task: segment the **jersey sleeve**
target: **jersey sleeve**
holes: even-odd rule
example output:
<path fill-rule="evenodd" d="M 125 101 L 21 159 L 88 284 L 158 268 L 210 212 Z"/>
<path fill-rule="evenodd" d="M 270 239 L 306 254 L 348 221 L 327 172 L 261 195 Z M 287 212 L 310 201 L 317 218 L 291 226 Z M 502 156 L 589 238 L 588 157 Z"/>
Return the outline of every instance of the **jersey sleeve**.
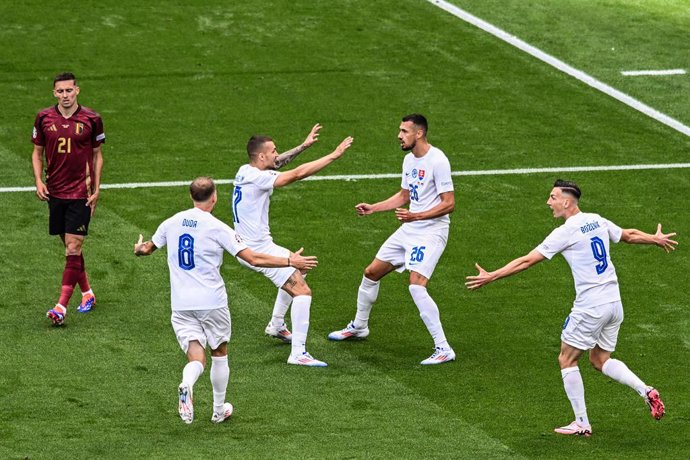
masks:
<path fill-rule="evenodd" d="M 32 143 L 39 146 L 45 146 L 45 141 L 44 134 L 42 129 L 41 124 L 43 118 L 40 113 L 36 117 L 32 133 Z"/>
<path fill-rule="evenodd" d="M 403 161 L 401 177 L 401 189 L 408 190 L 409 190 L 408 178 L 408 174 L 405 173 L 406 167 L 405 168 L 407 159 L 405 158 Z"/>
<path fill-rule="evenodd" d="M 218 229 L 218 242 L 223 248 L 233 256 L 236 256 L 238 253 L 247 248 L 247 246 L 239 235 L 229 226 L 223 223 Z"/>
<path fill-rule="evenodd" d="M 167 220 L 160 224 L 158 228 L 152 237 L 151 240 L 156 247 L 160 248 L 164 247 L 167 243 L 167 229 L 170 219 Z"/>
<path fill-rule="evenodd" d="M 454 190 L 449 160 L 444 155 L 435 163 L 434 179 L 437 193 L 440 194 Z"/>
<path fill-rule="evenodd" d="M 608 232 L 609 238 L 612 242 L 617 243 L 619 242 L 622 236 L 622 232 L 623 232 L 622 228 L 618 226 L 612 222 L 604 218 L 602 219 L 606 226 Z"/>
<path fill-rule="evenodd" d="M 105 136 L 103 124 L 102 120 L 100 116 L 96 116 L 91 119 L 92 125 L 92 137 L 91 139 L 92 147 L 95 148 L 99 146 L 103 143 L 105 143 Z"/>
<path fill-rule="evenodd" d="M 270 170 L 256 170 L 248 180 L 254 183 L 259 189 L 264 190 L 269 190 L 273 189 L 275 181 L 280 173 L 276 171 Z"/>
<path fill-rule="evenodd" d="M 570 234 L 565 226 L 561 226 L 550 233 L 541 244 L 536 247 L 536 250 L 549 260 L 569 246 L 570 238 Z"/>

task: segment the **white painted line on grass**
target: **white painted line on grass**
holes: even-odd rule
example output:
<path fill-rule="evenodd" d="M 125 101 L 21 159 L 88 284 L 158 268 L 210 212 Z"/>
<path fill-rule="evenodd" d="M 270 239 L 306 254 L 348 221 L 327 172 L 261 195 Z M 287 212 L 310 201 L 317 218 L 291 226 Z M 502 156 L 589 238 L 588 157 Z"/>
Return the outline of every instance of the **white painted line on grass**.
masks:
<path fill-rule="evenodd" d="M 444 0 L 427 0 L 428 2 L 500 39 L 563 72 L 635 109 L 656 120 L 690 137 L 690 127 L 670 117 L 618 90 L 571 66 L 495 26 L 467 12 Z"/>
<path fill-rule="evenodd" d="M 545 173 L 610 171 L 629 170 L 676 169 L 690 168 L 690 163 L 674 163 L 672 164 L 644 164 L 622 165 L 595 166 L 553 167 L 486 170 L 453 171 L 451 176 L 474 176 L 497 175 L 519 175 Z M 309 177 L 303 180 L 310 181 L 347 181 L 401 178 L 401 173 L 384 173 L 382 174 L 371 174 L 316 176 Z M 100 189 L 126 189 L 168 187 L 190 186 L 191 180 L 184 181 L 144 182 L 134 183 L 102 184 Z M 0 187 L 0 193 L 21 192 L 35 192 L 35 186 L 29 187 Z M 234 179 L 218 179 L 214 182 L 219 185 L 234 184 Z"/>
<path fill-rule="evenodd" d="M 683 75 L 687 72 L 683 69 L 669 69 L 667 70 L 647 70 L 625 71 L 621 71 L 621 74 L 625 76 L 656 76 L 679 75 Z"/>

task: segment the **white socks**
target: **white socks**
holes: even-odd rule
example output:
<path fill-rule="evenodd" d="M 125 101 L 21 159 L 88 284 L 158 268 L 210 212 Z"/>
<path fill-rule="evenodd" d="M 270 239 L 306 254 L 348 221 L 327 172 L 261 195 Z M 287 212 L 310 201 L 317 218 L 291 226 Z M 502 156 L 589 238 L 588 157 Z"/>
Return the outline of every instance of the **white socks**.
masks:
<path fill-rule="evenodd" d="M 373 281 L 364 276 L 358 290 L 357 307 L 357 312 L 353 324 L 356 329 L 367 329 L 369 317 L 372 307 L 378 296 L 380 281 Z"/>
<path fill-rule="evenodd" d="M 567 396 L 570 401 L 575 415 L 576 421 L 580 426 L 587 426 L 590 424 L 588 419 L 585 402 L 583 381 L 578 366 L 566 368 L 561 370 L 565 391 Z"/>
<path fill-rule="evenodd" d="M 229 379 L 229 373 L 228 356 L 211 356 L 212 362 L 210 373 L 210 379 L 212 384 L 213 392 L 214 412 L 219 413 L 223 412 L 224 405 L 226 396 L 226 392 Z"/>
<path fill-rule="evenodd" d="M 620 383 L 628 386 L 635 390 L 640 396 L 645 397 L 647 386 L 621 361 L 614 359 L 609 359 L 602 365 L 602 373 Z"/>
<path fill-rule="evenodd" d="M 293 298 L 291 311 L 292 333 L 292 355 L 298 355 L 304 353 L 306 350 L 306 340 L 309 327 L 310 307 L 313 296 L 301 295 Z"/>
<path fill-rule="evenodd" d="M 187 384 L 191 389 L 203 372 L 204 368 L 203 364 L 199 361 L 192 361 L 187 363 L 183 369 L 182 382 L 183 384 Z"/>
<path fill-rule="evenodd" d="M 274 327 L 278 327 L 282 326 L 285 322 L 285 316 L 288 309 L 293 299 L 286 291 L 282 289 L 278 289 L 278 293 L 274 305 L 271 322 Z"/>
<path fill-rule="evenodd" d="M 440 315 L 438 307 L 427 291 L 426 287 L 412 284 L 409 288 L 410 293 L 420 313 L 422 319 L 433 339 L 436 347 L 440 348 L 449 349 L 450 347 L 446 339 L 440 319 Z"/>

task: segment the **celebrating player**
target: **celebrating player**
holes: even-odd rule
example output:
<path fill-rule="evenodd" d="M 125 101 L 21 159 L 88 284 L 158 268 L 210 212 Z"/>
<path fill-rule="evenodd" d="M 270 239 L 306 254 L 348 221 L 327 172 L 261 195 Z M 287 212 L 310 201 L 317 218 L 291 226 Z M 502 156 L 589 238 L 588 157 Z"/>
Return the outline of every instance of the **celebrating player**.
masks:
<path fill-rule="evenodd" d="M 283 257 L 291 255 L 289 250 L 275 244 L 270 233 L 268 221 L 270 198 L 275 188 L 280 188 L 314 174 L 342 156 L 353 142 L 352 137 L 348 137 L 331 153 L 319 159 L 301 165 L 294 169 L 280 174 L 275 169 L 287 163 L 300 151 L 316 142 L 320 125 L 316 124 L 303 145 L 279 156 L 273 138 L 265 136 L 253 136 L 248 140 L 247 149 L 250 163 L 240 167 L 235 177 L 232 205 L 235 229 L 249 247 L 256 251 Z M 273 316 L 264 332 L 291 344 L 291 352 L 287 362 L 291 364 L 315 367 L 328 366 L 325 362 L 313 358 L 306 350 L 306 342 L 309 325 L 310 308 L 312 299 L 311 291 L 300 271 L 294 267 L 284 268 L 261 268 L 249 266 L 270 279 L 279 289 L 273 312 Z M 284 316 L 292 301 L 291 317 L 293 332 L 289 331 L 284 322 Z"/>
<path fill-rule="evenodd" d="M 171 321 L 180 346 L 187 356 L 188 362 L 183 370 L 182 381 L 178 389 L 179 401 L 178 408 L 180 416 L 185 423 L 192 423 L 194 418 L 193 397 L 193 387 L 204 369 L 206 362 L 205 349 L 207 345 L 211 348 L 212 361 L 210 375 L 213 391 L 213 408 L 212 422 L 221 423 L 231 416 L 234 406 L 225 400 L 229 374 L 227 344 L 231 335 L 227 293 L 219 271 L 225 251 L 254 266 L 269 267 L 294 267 L 300 270 L 309 270 L 317 265 L 316 257 L 301 257 L 302 250 L 279 257 L 255 252 L 247 247 L 239 236 L 231 228 L 210 214 L 218 200 L 214 182 L 209 177 L 199 177 L 191 183 L 190 192 L 194 207 L 176 214 L 163 222 L 152 237 L 151 241 L 143 242 L 142 235 L 134 246 L 134 253 L 139 256 L 152 254 L 156 249 L 168 245 L 168 263 L 170 275 L 172 316 Z"/>
<path fill-rule="evenodd" d="M 420 363 L 424 365 L 438 364 L 454 360 L 455 354 L 445 337 L 438 307 L 427 291 L 427 284 L 446 246 L 450 221 L 449 214 L 454 211 L 455 201 L 449 161 L 441 150 L 430 145 L 427 139 L 428 124 L 424 116 L 417 114 L 404 116 L 400 125 L 398 138 L 403 151 L 410 152 L 404 157 L 401 190 L 386 200 L 373 204 L 361 203 L 356 206 L 358 215 L 368 215 L 375 212 L 395 210 L 396 218 L 403 224 L 385 242 L 365 271 L 358 292 L 356 317 L 344 329 L 330 333 L 328 339 L 339 341 L 369 336 L 368 321 L 371 309 L 378 296 L 380 279 L 395 269 L 400 272 L 410 270 L 409 290 L 424 322 L 435 343 L 435 350 L 431 356 Z M 401 207 L 409 203 L 409 210 Z"/>
<path fill-rule="evenodd" d="M 467 277 L 466 286 L 470 289 L 477 289 L 494 281 L 522 271 L 537 263 L 561 253 L 569 264 L 575 281 L 576 296 L 571 313 L 566 319 L 561 336 L 561 348 L 559 360 L 565 391 L 571 403 L 576 420 L 565 426 L 556 428 L 555 432 L 560 434 L 590 436 L 592 432 L 585 405 L 583 381 L 578 368 L 578 362 L 584 351 L 589 350 L 589 359 L 594 368 L 613 379 L 634 389 L 646 402 L 654 418 L 658 420 L 665 414 L 665 408 L 658 391 L 641 380 L 621 361 L 611 358 L 617 342 L 618 333 L 624 316 L 617 275 L 609 254 L 609 243 L 622 241 L 633 244 L 654 244 L 668 251 L 675 250 L 677 242 L 671 239 L 676 233 L 663 234 L 660 223 L 655 234 L 648 234 L 636 229 L 623 229 L 597 214 L 580 212 L 579 203 L 581 189 L 573 182 L 556 180 L 547 202 L 555 218 L 565 218 L 565 223 L 556 229 L 536 248 L 526 255 L 512 261 L 496 271 L 488 272 L 477 264 L 479 275 Z"/>
<path fill-rule="evenodd" d="M 73 73 L 63 73 L 55 76 L 53 94 L 57 100 L 57 105 L 41 110 L 35 120 L 32 138 L 33 145 L 32 162 L 38 199 L 49 202 L 49 234 L 60 235 L 65 248 L 66 264 L 63 272 L 61 293 L 57 304 L 46 313 L 56 327 L 64 323 L 69 302 L 76 284 L 80 286 L 82 299 L 77 311 L 84 313 L 93 309 L 96 300 L 87 278 L 82 250 L 84 239 L 88 232 L 89 223 L 98 202 L 103 160 L 101 144 L 106 141 L 101 116 L 89 108 L 79 105 L 77 99 L 80 89 Z M 44 183 L 42 178 L 44 154 L 47 164 Z"/>

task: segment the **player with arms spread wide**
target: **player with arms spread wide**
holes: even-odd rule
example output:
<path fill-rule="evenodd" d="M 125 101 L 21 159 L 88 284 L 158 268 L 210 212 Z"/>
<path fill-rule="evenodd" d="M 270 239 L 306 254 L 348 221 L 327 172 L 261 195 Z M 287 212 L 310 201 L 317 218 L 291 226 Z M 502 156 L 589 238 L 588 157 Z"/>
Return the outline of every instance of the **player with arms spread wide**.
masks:
<path fill-rule="evenodd" d="M 201 177 L 194 180 L 190 186 L 190 192 L 194 207 L 176 214 L 163 222 L 158 228 L 150 241 L 144 242 L 142 235 L 134 246 L 134 253 L 138 256 L 151 255 L 156 249 L 167 245 L 171 292 L 172 324 L 180 346 L 187 356 L 188 362 L 183 370 L 182 381 L 178 388 L 179 401 L 178 405 L 179 415 L 186 424 L 194 420 L 193 389 L 206 364 L 205 347 L 210 346 L 212 361 L 210 375 L 213 391 L 213 408 L 212 422 L 220 423 L 228 419 L 233 411 L 233 405 L 225 401 L 229 375 L 227 346 L 231 333 L 231 325 L 226 288 L 219 271 L 225 251 L 254 266 L 269 267 L 293 267 L 306 271 L 318 265 L 315 256 L 303 257 L 300 250 L 283 258 L 256 252 L 246 246 L 240 237 L 228 226 L 216 218 L 211 213 L 217 201 L 217 194 L 214 182 L 209 177 Z"/>
<path fill-rule="evenodd" d="M 498 270 L 489 273 L 477 264 L 479 275 L 467 277 L 466 286 L 470 289 L 477 289 L 496 280 L 518 273 L 537 263 L 561 253 L 570 266 L 575 283 L 576 296 L 571 313 L 566 319 L 561 336 L 561 348 L 559 360 L 564 387 L 575 415 L 575 420 L 568 425 L 554 429 L 558 434 L 590 436 L 592 432 L 586 409 L 583 382 L 578 366 L 578 362 L 584 351 L 589 350 L 589 359 L 594 368 L 611 378 L 634 389 L 646 402 L 654 418 L 658 420 L 665 414 L 665 408 L 658 391 L 647 385 L 621 361 L 611 358 L 617 342 L 618 333 L 624 316 L 617 275 L 609 254 L 610 241 L 617 243 L 621 241 L 632 244 L 654 244 L 670 252 L 678 243 L 671 239 L 676 233 L 663 234 L 660 223 L 655 234 L 649 234 L 636 229 L 623 229 L 597 214 L 582 212 L 579 207 L 580 189 L 574 182 L 556 180 L 547 202 L 555 218 L 565 218 L 565 223 L 556 229 L 538 246 L 527 255 L 517 258 Z"/>
<path fill-rule="evenodd" d="M 65 248 L 66 264 L 63 272 L 61 293 L 57 304 L 47 312 L 47 316 L 56 327 L 64 323 L 68 305 L 76 283 L 80 286 L 83 296 L 77 311 L 84 313 L 91 310 L 95 304 L 95 297 L 91 289 L 85 269 L 82 247 L 90 222 L 98 201 L 103 161 L 101 144 L 106 141 L 101 116 L 91 109 L 78 104 L 77 100 L 80 90 L 73 73 L 63 73 L 55 76 L 53 92 L 58 104 L 39 111 L 35 121 L 32 138 L 33 145 L 32 162 L 38 198 L 49 203 L 49 234 L 60 235 Z M 45 156 L 47 165 L 44 184 L 42 177 Z"/>
<path fill-rule="evenodd" d="M 386 200 L 373 204 L 361 203 L 356 206 L 357 213 L 362 216 L 395 209 L 395 215 L 402 224 L 384 243 L 364 273 L 358 293 L 356 317 L 344 329 L 330 333 L 328 338 L 337 341 L 368 337 L 368 321 L 371 309 L 378 296 L 380 280 L 390 272 L 409 270 L 409 291 L 435 344 L 435 350 L 431 356 L 420 363 L 424 365 L 438 364 L 454 360 L 455 354 L 444 334 L 438 307 L 427 291 L 427 284 L 446 246 L 450 220 L 449 215 L 456 205 L 449 161 L 441 150 L 429 144 L 427 137 L 428 124 L 424 116 L 417 114 L 404 116 L 400 125 L 398 138 L 403 151 L 410 152 L 404 157 L 401 190 Z M 401 208 L 409 203 L 409 209 Z"/>
<path fill-rule="evenodd" d="M 341 157 L 353 142 L 352 136 L 344 139 L 333 152 L 318 159 L 301 165 L 294 169 L 281 173 L 275 170 L 294 158 L 300 151 L 316 142 L 320 125 L 316 124 L 302 145 L 279 156 L 273 138 L 265 136 L 253 136 L 248 140 L 247 148 L 249 163 L 241 166 L 235 177 L 232 204 L 235 229 L 249 247 L 256 251 L 283 257 L 291 255 L 289 250 L 274 243 L 269 228 L 269 212 L 270 198 L 274 190 L 313 175 Z M 326 363 L 312 357 L 306 350 L 306 344 L 309 322 L 312 293 L 301 272 L 293 267 L 285 268 L 260 268 L 249 266 L 270 279 L 279 290 L 275 303 L 272 318 L 265 330 L 266 334 L 280 339 L 291 344 L 291 352 L 287 362 L 291 364 L 315 367 L 326 367 Z M 287 328 L 284 321 L 285 314 L 291 302 L 292 334 Z"/>

